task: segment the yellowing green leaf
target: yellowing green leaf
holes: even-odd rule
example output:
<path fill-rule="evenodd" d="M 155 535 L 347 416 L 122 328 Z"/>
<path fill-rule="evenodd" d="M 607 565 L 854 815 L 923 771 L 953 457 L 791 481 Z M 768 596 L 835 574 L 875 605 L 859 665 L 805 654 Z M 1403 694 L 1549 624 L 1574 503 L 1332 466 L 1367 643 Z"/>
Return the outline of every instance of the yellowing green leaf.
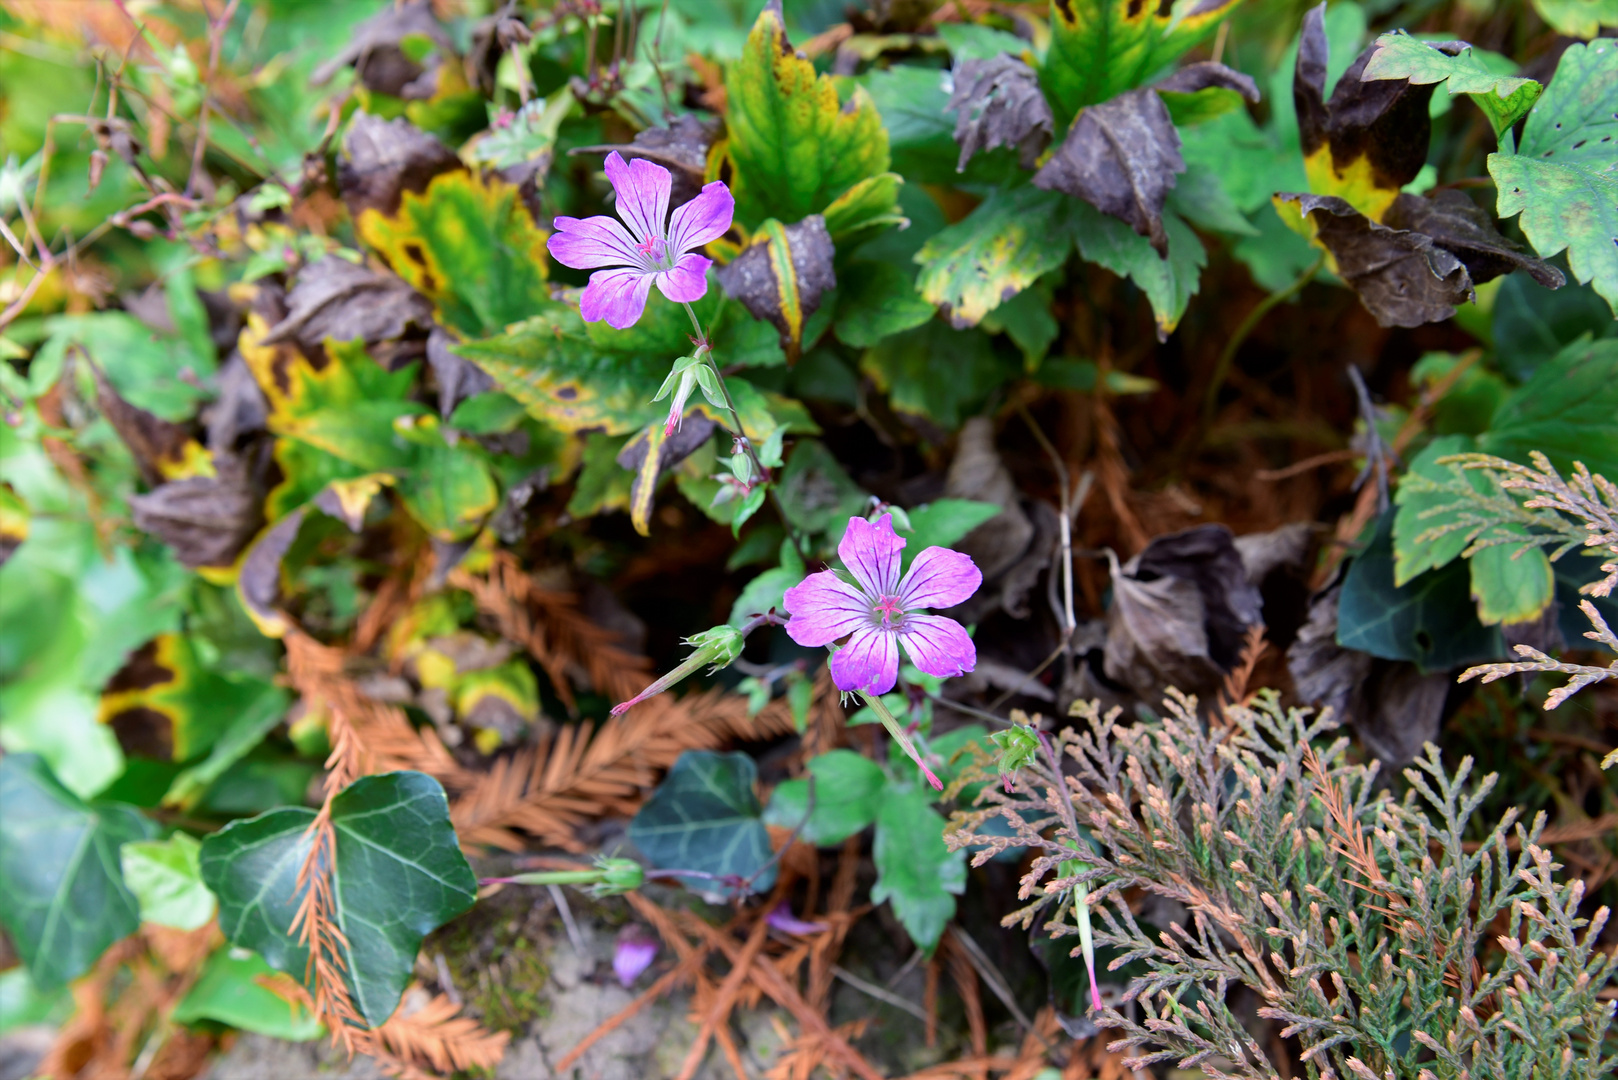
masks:
<path fill-rule="evenodd" d="M 914 257 L 922 267 L 916 285 L 923 299 L 942 308 L 957 327 L 970 326 L 1045 273 L 1060 267 L 1073 249 L 1072 216 L 1081 201 L 1026 185 L 994 191 L 963 220 L 936 233 Z"/>
<path fill-rule="evenodd" d="M 1050 11 L 1051 43 L 1039 74 L 1060 130 L 1084 106 L 1108 100 L 1140 85 L 1212 33 L 1242 0 L 1203 0 L 1192 5 L 1146 0 L 1052 0 Z"/>
<path fill-rule="evenodd" d="M 789 224 L 826 209 L 857 184 L 887 173 L 889 166 L 888 138 L 877 109 L 864 88 L 856 88 L 847 109 L 842 105 L 831 77 L 817 74 L 811 61 L 799 57 L 786 37 L 779 3 L 771 3 L 761 12 L 748 37 L 741 56 L 726 73 L 728 139 L 722 152 L 710 159 L 718 177 L 729 182 L 736 199 L 736 220 L 750 230 L 772 217 Z M 873 191 L 870 205 L 861 195 L 857 215 L 850 206 L 849 222 L 870 221 L 879 201 Z"/>
<path fill-rule="evenodd" d="M 432 301 L 442 323 L 467 337 L 484 337 L 536 313 L 547 299 L 547 232 L 537 227 L 514 186 L 492 176 L 458 171 L 437 175 L 422 194 L 405 191 L 397 214 L 390 219 L 374 208 L 361 214 L 355 226 L 361 237 L 387 260 L 395 272 Z"/>
<path fill-rule="evenodd" d="M 1596 37 L 1601 27 L 1618 26 L 1618 0 L 1532 0 L 1532 6 L 1551 27 L 1560 33 L 1575 38 L 1588 39 Z"/>
<path fill-rule="evenodd" d="M 1377 50 L 1365 66 L 1362 77 L 1367 80 L 1408 79 L 1412 84 L 1444 83 L 1450 95 L 1469 95 L 1489 118 L 1498 137 L 1526 113 L 1540 97 L 1543 87 L 1533 79 L 1517 77 L 1492 70 L 1468 47 L 1453 56 L 1402 32 L 1383 34 L 1377 41 Z"/>
<path fill-rule="evenodd" d="M 1527 622 L 1537 618 L 1554 599 L 1554 577 L 1551 565 L 1543 549 L 1535 546 L 1519 552 L 1520 544 L 1506 543 L 1485 547 L 1468 558 L 1472 597 L 1477 602 L 1478 620 L 1486 626 Z"/>

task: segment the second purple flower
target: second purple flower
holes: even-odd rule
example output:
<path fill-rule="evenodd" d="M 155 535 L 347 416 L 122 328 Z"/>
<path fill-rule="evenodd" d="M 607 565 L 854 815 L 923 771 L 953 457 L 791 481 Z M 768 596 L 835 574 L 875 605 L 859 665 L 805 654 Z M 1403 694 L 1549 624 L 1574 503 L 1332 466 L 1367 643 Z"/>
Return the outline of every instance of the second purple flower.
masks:
<path fill-rule="evenodd" d="M 937 546 L 924 549 L 901 579 L 901 553 L 907 542 L 894 533 L 890 515 L 884 514 L 875 523 L 852 517 L 837 552 L 854 580 L 850 583 L 831 570 L 815 573 L 784 593 L 785 606 L 792 616 L 786 630 L 796 643 L 810 647 L 825 646 L 847 635 L 850 640 L 832 656 L 830 671 L 839 690 L 881 695 L 892 689 L 897 680 L 900 647 L 919 670 L 938 678 L 966 674 L 975 668 L 975 646 L 964 628 L 951 618 L 923 613 L 920 609 L 952 607 L 967 600 L 981 585 L 982 575 L 969 556 Z"/>

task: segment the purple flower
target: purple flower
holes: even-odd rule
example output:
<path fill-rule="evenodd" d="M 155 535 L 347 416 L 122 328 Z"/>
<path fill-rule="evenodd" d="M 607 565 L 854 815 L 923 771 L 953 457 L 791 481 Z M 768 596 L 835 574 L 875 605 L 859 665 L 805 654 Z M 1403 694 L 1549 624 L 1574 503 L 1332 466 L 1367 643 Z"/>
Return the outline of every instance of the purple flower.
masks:
<path fill-rule="evenodd" d="M 618 936 L 613 959 L 613 970 L 621 985 L 627 988 L 652 964 L 659 950 L 659 943 L 636 924 L 630 924 Z"/>
<path fill-rule="evenodd" d="M 724 182 L 708 183 L 696 197 L 668 214 L 672 178 L 668 170 L 642 158 L 627 162 L 615 151 L 607 156 L 604 168 L 617 196 L 616 211 L 628 227 L 608 215 L 582 219 L 558 215 L 547 248 L 562 265 L 577 269 L 596 269 L 583 293 L 579 308 L 585 321 L 605 320 L 613 328 L 624 329 L 639 321 L 652 283 L 672 302 L 691 302 L 703 297 L 707 289 L 706 273 L 713 261 L 693 251 L 723 235 L 731 225 L 735 201 Z"/>
<path fill-rule="evenodd" d="M 770 911 L 766 917 L 766 921 L 769 926 L 787 933 L 802 936 L 810 935 L 822 932 L 829 928 L 829 923 L 803 920 L 794 916 L 789 902 L 783 901 Z"/>
<path fill-rule="evenodd" d="M 848 582 L 830 570 L 813 574 L 784 594 L 785 605 L 792 616 L 786 627 L 794 642 L 809 647 L 824 646 L 846 635 L 853 635 L 832 657 L 830 671 L 839 689 L 879 695 L 892 689 L 897 679 L 900 646 L 919 670 L 940 678 L 968 673 L 975 667 L 975 646 L 963 627 L 953 619 L 919 613 L 921 608 L 954 606 L 968 599 L 981 585 L 982 575 L 968 555 L 933 546 L 922 551 L 900 580 L 901 551 L 907 542 L 894 534 L 890 515 L 885 514 L 874 523 L 852 517 L 837 551 L 854 581 Z"/>

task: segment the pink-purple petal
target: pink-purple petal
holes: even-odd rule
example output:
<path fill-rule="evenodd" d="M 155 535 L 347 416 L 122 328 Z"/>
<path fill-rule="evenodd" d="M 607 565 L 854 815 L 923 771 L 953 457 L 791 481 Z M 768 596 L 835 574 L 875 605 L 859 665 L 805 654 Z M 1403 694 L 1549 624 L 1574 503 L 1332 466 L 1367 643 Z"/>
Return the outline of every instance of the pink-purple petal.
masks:
<path fill-rule="evenodd" d="M 857 632 L 830 660 L 830 671 L 835 684 L 843 691 L 858 691 L 878 695 L 886 693 L 896 684 L 898 669 L 898 651 L 893 631 L 878 627 L 868 627 Z"/>
<path fill-rule="evenodd" d="M 681 257 L 673 270 L 658 274 L 655 280 L 660 291 L 671 301 L 679 303 L 695 301 L 705 295 L 707 288 L 706 272 L 712 264 L 712 260 L 700 255 L 689 253 Z"/>
<path fill-rule="evenodd" d="M 640 157 L 627 163 L 616 150 L 606 157 L 605 170 L 617 196 L 616 210 L 639 242 L 664 237 L 671 187 L 671 175 L 667 169 Z"/>
<path fill-rule="evenodd" d="M 734 198 L 725 183 L 716 181 L 706 185 L 695 198 L 675 209 L 670 223 L 669 242 L 672 249 L 678 252 L 691 251 L 721 237 L 731 227 L 734 211 Z"/>
<path fill-rule="evenodd" d="M 613 965 L 614 973 L 623 987 L 629 987 L 654 961 L 659 949 L 658 941 L 639 926 L 632 924 L 619 934 L 614 951 Z"/>
<path fill-rule="evenodd" d="M 554 231 L 547 241 L 549 251 L 561 264 L 576 269 L 595 269 L 609 266 L 638 265 L 646 261 L 644 256 L 636 250 L 635 242 L 620 222 L 608 216 L 597 216 L 586 219 L 559 216 L 554 219 Z"/>
<path fill-rule="evenodd" d="M 962 603 L 976 592 L 982 582 L 982 574 L 970 557 L 950 549 L 936 546 L 923 550 L 915 559 L 899 586 L 900 607 L 905 610 L 925 608 L 947 608 Z"/>
<path fill-rule="evenodd" d="M 838 549 L 840 558 L 861 586 L 873 597 L 896 596 L 902 551 L 907 543 L 892 530 L 891 514 L 884 514 L 874 524 L 859 517 L 851 517 Z"/>
<path fill-rule="evenodd" d="M 603 320 L 616 329 L 625 329 L 637 322 L 644 309 L 652 281 L 651 275 L 637 269 L 622 268 L 607 270 L 599 270 L 592 275 L 581 297 L 580 312 L 585 321 L 590 322 Z"/>
<path fill-rule="evenodd" d="M 907 614 L 897 634 L 900 643 L 914 665 L 928 675 L 944 678 L 966 674 L 975 668 L 976 655 L 974 643 L 961 624 L 944 616 Z"/>
<path fill-rule="evenodd" d="M 797 643 L 806 647 L 824 646 L 870 623 L 870 601 L 854 586 L 840 579 L 830 570 L 811 575 L 784 593 L 784 605 L 792 617 L 787 624 L 788 635 Z"/>

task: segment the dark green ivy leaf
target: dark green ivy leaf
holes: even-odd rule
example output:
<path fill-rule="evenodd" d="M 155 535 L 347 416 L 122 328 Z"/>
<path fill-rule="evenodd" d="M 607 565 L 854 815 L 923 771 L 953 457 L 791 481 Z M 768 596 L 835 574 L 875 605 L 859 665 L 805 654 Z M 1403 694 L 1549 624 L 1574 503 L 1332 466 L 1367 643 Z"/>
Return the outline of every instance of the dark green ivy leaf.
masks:
<path fill-rule="evenodd" d="M 116 804 L 88 804 L 62 786 L 38 754 L 13 753 L 0 760 L 0 881 L 4 882 L 5 901 L 0 904 L 0 918 L 38 990 L 52 991 L 89 970 L 110 945 L 137 930 L 140 920 L 138 901 L 123 881 L 119 849 L 123 843 L 151 838 L 156 830 L 134 808 Z"/>
<path fill-rule="evenodd" d="M 406 771 L 360 778 L 333 799 L 332 822 L 336 835 L 335 864 L 331 869 L 339 929 L 347 942 L 345 960 L 351 996 L 362 1019 L 374 1028 L 394 1012 L 407 983 L 423 936 L 469 909 L 476 900 L 477 881 L 456 839 L 442 786 L 423 773 Z M 233 944 L 259 952 L 271 966 L 302 980 L 309 954 L 290 929 L 302 896 L 296 881 L 309 849 L 308 828 L 317 815 L 307 808 L 286 808 L 234 823 L 203 841 L 202 878 L 220 901 L 219 927 Z"/>
<path fill-rule="evenodd" d="M 747 754 L 688 751 L 682 754 L 657 790 L 631 821 L 629 839 L 660 869 L 690 871 L 732 880 L 728 885 L 706 877 L 686 879 L 691 888 L 707 892 L 733 892 L 734 881 L 751 879 L 753 891 L 767 891 L 775 880 L 775 866 L 764 867 L 772 855 L 768 835 L 761 818 L 761 808 L 755 792 L 756 766 Z"/>

